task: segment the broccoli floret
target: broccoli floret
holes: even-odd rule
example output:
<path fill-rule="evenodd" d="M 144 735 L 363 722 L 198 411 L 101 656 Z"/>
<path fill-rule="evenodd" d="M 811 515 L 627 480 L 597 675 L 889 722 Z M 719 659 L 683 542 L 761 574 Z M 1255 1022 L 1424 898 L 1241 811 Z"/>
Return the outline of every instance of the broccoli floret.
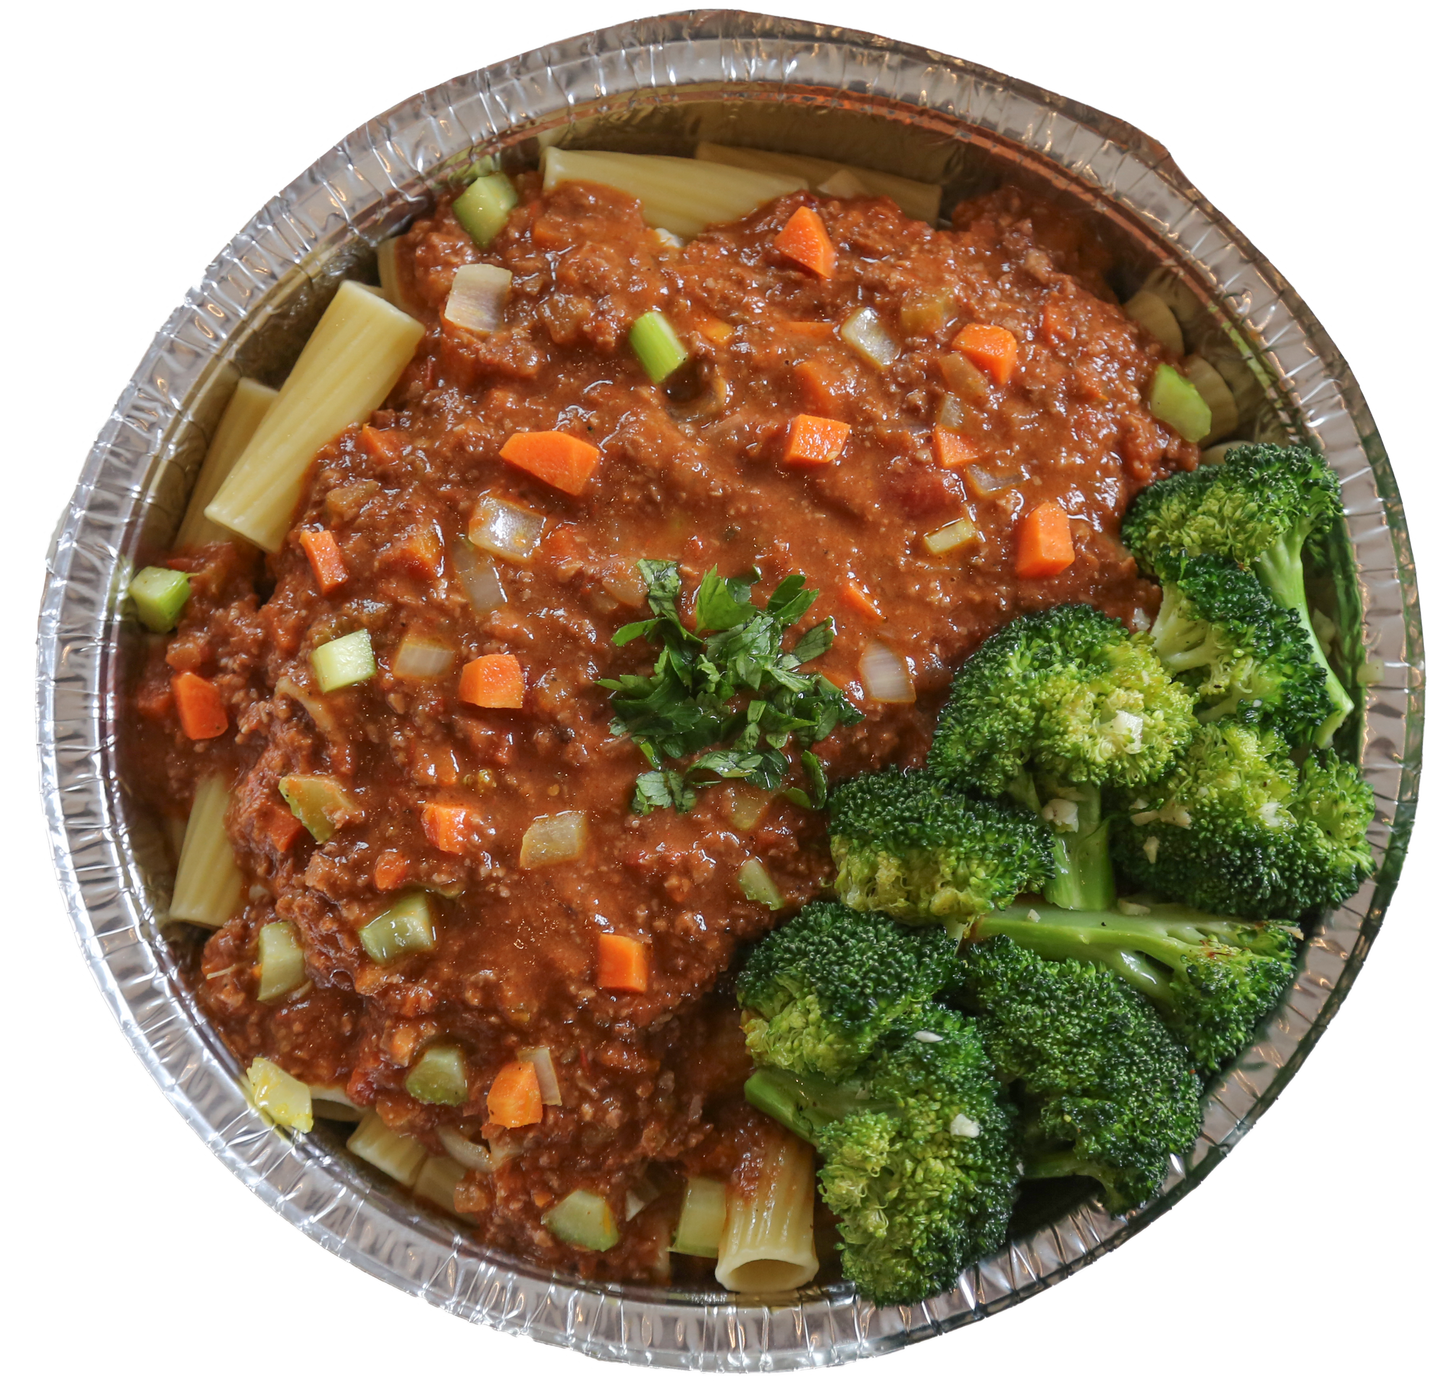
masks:
<path fill-rule="evenodd" d="M 843 1269 L 862 1294 L 879 1305 L 912 1303 L 953 1288 L 961 1270 L 1001 1246 L 1013 1204 L 1018 1169 L 1012 1134 L 1014 1111 L 1001 1088 L 974 1021 L 935 1005 L 895 1032 L 849 1081 L 839 1084 L 762 1068 L 745 1085 L 748 1100 L 814 1144 L 822 1161 L 817 1177 L 820 1194 L 838 1221 Z"/>
<path fill-rule="evenodd" d="M 1112 825 L 1112 851 L 1117 865 L 1138 889 L 1182 901 L 1205 911 L 1255 919 L 1296 918 L 1316 907 L 1336 904 L 1353 894 L 1375 865 L 1364 836 L 1373 814 L 1373 794 L 1354 767 L 1319 749 L 1297 770 L 1278 736 L 1228 720 L 1202 726 L 1183 757 L 1163 780 L 1132 795 Z"/>
<path fill-rule="evenodd" d="M 957 675 L 938 723 L 928 766 L 957 787 L 998 797 L 1022 770 L 1033 768 L 1073 783 L 1136 785 L 1160 776 L 1195 727 L 1190 692 L 1170 681 L 1147 638 L 1130 636 L 1122 624 L 1087 605 L 1064 605 L 1016 619 L 985 641 Z"/>
<path fill-rule="evenodd" d="M 1333 712 L 1324 672 L 1317 663 L 1299 614 L 1272 601 L 1256 577 L 1225 557 L 1163 552 L 1156 557 L 1155 571 L 1163 586 L 1162 604 L 1150 634 L 1164 669 L 1196 691 L 1199 703 L 1197 717 L 1202 724 L 1231 715 L 1246 723 L 1273 728 L 1292 744 L 1310 743 Z"/>
<path fill-rule="evenodd" d="M 953 944 L 941 930 L 902 928 L 884 916 L 863 914 L 831 901 L 808 904 L 791 922 L 772 932 L 753 950 L 738 977 L 737 991 L 747 1043 L 758 1064 L 838 1079 L 856 1069 L 891 1028 L 908 1020 L 944 987 L 953 973 Z"/>
<path fill-rule="evenodd" d="M 1232 447 L 1221 464 L 1173 476 L 1139 492 L 1128 512 L 1121 532 L 1142 570 L 1158 574 L 1167 551 L 1228 557 L 1253 571 L 1273 599 L 1299 617 L 1315 664 L 1325 674 L 1330 708 L 1314 739 L 1325 747 L 1354 705 L 1329 665 L 1315 636 L 1305 592 L 1302 557 L 1307 541 L 1327 530 L 1342 514 L 1338 482 L 1322 459 L 1305 448 L 1258 444 Z"/>
<path fill-rule="evenodd" d="M 1274 1007 L 1293 979 L 1297 931 L 1289 925 L 1212 916 L 1180 905 L 1150 903 L 1121 910 L 1082 912 L 1049 907 L 1012 907 L 973 921 L 968 935 L 977 940 L 1003 935 L 1048 960 L 1074 959 L 1107 965 L 1155 1006 L 1165 1024 L 1190 1052 L 1202 1074 L 1213 1074 L 1249 1043 L 1258 1024 Z"/>
<path fill-rule="evenodd" d="M 957 915 L 966 916 L 1005 906 L 1021 891 L 1038 890 L 1055 872 L 1049 835 L 1034 815 L 1008 802 L 971 798 L 947 788 L 930 773 L 890 769 L 850 780 L 836 787 L 831 797 L 830 846 L 838 871 L 835 887 L 842 902 L 858 910 L 879 910 L 906 922 L 921 923 Z"/>
<path fill-rule="evenodd" d="M 1162 1185 L 1172 1157 L 1189 1151 L 1199 1133 L 1201 1085 L 1187 1054 L 1165 1028 L 1155 1011 L 1111 969 L 1072 959 L 1051 961 L 1001 935 L 963 948 L 959 960 L 958 1000 L 979 1015 L 985 1043 L 1019 1107 L 1018 1136 L 1025 1179 L 1086 1176 L 1100 1182 L 1109 1211 L 1122 1212 L 1152 1197 Z"/>

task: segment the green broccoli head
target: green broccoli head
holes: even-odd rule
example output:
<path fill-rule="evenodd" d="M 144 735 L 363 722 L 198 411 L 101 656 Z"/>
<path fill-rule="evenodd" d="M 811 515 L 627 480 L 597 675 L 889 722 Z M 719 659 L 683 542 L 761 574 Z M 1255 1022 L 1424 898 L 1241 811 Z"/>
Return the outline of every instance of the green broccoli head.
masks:
<path fill-rule="evenodd" d="M 836 787 L 831 798 L 830 844 L 838 872 L 835 888 L 843 903 L 860 911 L 877 910 L 915 924 L 955 915 L 966 916 L 1007 905 L 1021 891 L 1038 890 L 1055 872 L 1049 833 L 1033 814 L 1008 802 L 969 798 L 945 787 L 932 773 L 891 770 L 852 779 Z"/>
<path fill-rule="evenodd" d="M 1325 676 L 1330 707 L 1313 740 L 1326 747 L 1354 704 L 1330 667 L 1314 633 L 1306 595 L 1302 556 L 1308 542 L 1329 529 L 1342 513 L 1338 482 L 1323 460 L 1305 448 L 1257 444 L 1232 447 L 1222 464 L 1175 475 L 1141 491 L 1131 505 L 1122 528 L 1123 538 L 1143 570 L 1159 574 L 1169 553 L 1226 557 L 1252 570 L 1274 601 L 1298 615 L 1315 665 Z"/>
<path fill-rule="evenodd" d="M 1298 554 L 1308 538 L 1338 518 L 1342 510 L 1337 479 L 1322 458 L 1303 447 L 1253 443 L 1230 448 L 1222 464 L 1175 475 L 1142 489 L 1130 506 L 1122 528 L 1123 539 L 1143 570 L 1156 574 L 1166 551 L 1224 556 L 1253 567 L 1280 545 Z"/>
<path fill-rule="evenodd" d="M 957 998 L 980 1017 L 985 1043 L 1017 1103 L 1019 1144 L 1026 1178 L 1084 1175 L 1100 1183 L 1110 1212 L 1123 1212 L 1153 1196 L 1163 1183 L 1173 1157 L 1188 1152 L 1200 1132 L 1200 1082 L 1185 1051 L 1166 1030 L 1155 1011 L 1111 969 L 1073 959 L 1050 961 L 1003 934 L 965 947 L 960 956 Z"/>
<path fill-rule="evenodd" d="M 1150 636 L 1164 669 L 1196 692 L 1199 704 L 1197 717 L 1202 724 L 1231 715 L 1248 724 L 1272 728 L 1293 745 L 1312 741 L 1332 712 L 1325 671 L 1315 662 L 1305 626 L 1296 612 L 1273 601 L 1253 574 L 1226 557 L 1187 555 L 1166 550 L 1156 555 L 1155 568 L 1163 587 L 1163 600 Z"/>
<path fill-rule="evenodd" d="M 980 918 L 969 931 L 976 940 L 1003 935 L 1048 960 L 1075 959 L 1108 966 L 1154 1005 L 1169 1030 L 1188 1049 L 1201 1073 L 1213 1074 L 1249 1043 L 1258 1024 L 1273 1009 L 1293 979 L 1297 931 L 1288 925 L 1213 916 L 1179 905 L 1152 903 L 1105 911 L 1069 911 L 1054 907 L 1014 907 Z"/>
<path fill-rule="evenodd" d="M 1356 769 L 1327 752 L 1316 752 L 1299 771 L 1276 735 L 1227 720 L 1201 727 L 1187 752 L 1163 780 L 1132 795 L 1112 824 L 1111 839 L 1115 863 L 1139 890 L 1155 892 L 1207 911 L 1255 919 L 1296 918 L 1318 906 L 1334 905 L 1351 895 L 1374 867 L 1364 833 L 1373 815 L 1373 796 Z"/>
<path fill-rule="evenodd" d="M 1001 794 L 1023 769 L 1034 769 L 1076 783 L 1135 785 L 1160 776 L 1194 729 L 1193 695 L 1168 677 L 1147 637 L 1130 637 L 1123 625 L 1087 605 L 1066 605 L 1016 619 L 985 641 L 955 678 L 932 745 L 928 766 L 945 781 L 992 796 Z"/>
<path fill-rule="evenodd" d="M 745 1085 L 748 1100 L 815 1144 L 822 1162 L 817 1178 L 821 1197 L 837 1218 L 843 1269 L 862 1295 L 880 1305 L 912 1303 L 953 1288 L 960 1270 L 1001 1246 L 1014 1200 L 1018 1166 L 1012 1137 L 1013 1111 L 999 1084 L 975 1022 L 934 1005 L 894 1032 L 844 1086 L 763 1068 Z"/>
<path fill-rule="evenodd" d="M 817 902 L 807 905 L 793 920 L 769 934 L 752 952 L 739 975 L 736 986 L 748 1045 L 758 1064 L 839 1078 L 855 1069 L 892 1027 L 909 1019 L 947 983 L 953 971 L 953 943 L 940 930 L 900 928 L 884 916 L 862 914 L 837 903 Z"/>

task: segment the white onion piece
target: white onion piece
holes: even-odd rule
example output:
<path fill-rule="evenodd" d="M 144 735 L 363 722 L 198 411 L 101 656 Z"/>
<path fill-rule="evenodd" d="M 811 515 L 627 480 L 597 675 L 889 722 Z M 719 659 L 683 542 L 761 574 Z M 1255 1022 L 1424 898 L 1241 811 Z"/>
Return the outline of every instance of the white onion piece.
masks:
<path fill-rule="evenodd" d="M 570 811 L 553 816 L 537 818 L 523 835 L 518 866 L 528 869 L 572 861 L 584 855 L 587 839 L 587 817 L 584 811 Z"/>
<path fill-rule="evenodd" d="M 503 322 L 504 310 L 513 277 L 509 270 L 486 264 L 472 264 L 458 267 L 443 309 L 443 316 L 447 322 L 476 333 L 486 333 L 496 330 Z"/>
<path fill-rule="evenodd" d="M 863 651 L 859 660 L 859 673 L 869 699 L 886 704 L 909 704 L 915 701 L 915 691 L 906 660 L 883 643 L 874 640 Z"/>
<path fill-rule="evenodd" d="M 402 638 L 392 664 L 393 674 L 403 679 L 424 680 L 442 676 L 450 670 L 456 658 L 456 652 L 454 648 L 425 637 L 407 632 Z"/>
<path fill-rule="evenodd" d="M 1015 473 L 996 474 L 975 463 L 965 467 L 964 472 L 966 487 L 979 497 L 990 497 L 1014 486 L 1021 477 Z"/>
<path fill-rule="evenodd" d="M 948 392 L 943 394 L 935 415 L 935 425 L 954 431 L 963 431 L 966 418 L 965 406 L 958 397 Z"/>
<path fill-rule="evenodd" d="M 817 192 L 823 195 L 839 198 L 848 198 L 869 195 L 868 190 L 858 177 L 848 168 L 842 167 L 816 188 Z"/>
<path fill-rule="evenodd" d="M 489 1174 L 494 1168 L 493 1158 L 485 1146 L 475 1144 L 464 1137 L 456 1128 L 444 1125 L 436 1127 L 436 1132 L 448 1155 L 467 1169 Z"/>
<path fill-rule="evenodd" d="M 448 551 L 451 565 L 460 581 L 472 610 L 482 617 L 507 602 L 507 596 L 493 562 L 476 556 L 474 549 L 464 537 L 457 537 L 449 544 Z"/>
<path fill-rule="evenodd" d="M 543 517 L 525 508 L 487 496 L 478 502 L 469 523 L 467 536 L 472 544 L 504 560 L 519 564 L 527 564 L 538 545 L 545 525 Z"/>
<path fill-rule="evenodd" d="M 854 312 L 840 327 L 840 336 L 862 357 L 879 368 L 887 368 L 899 354 L 898 347 L 886 331 L 880 318 L 873 308 L 863 307 Z"/>
<path fill-rule="evenodd" d="M 276 694 L 283 695 L 294 700 L 304 708 L 321 732 L 328 735 L 334 734 L 337 730 L 337 722 L 322 700 L 310 695 L 288 675 L 283 675 L 277 680 L 275 688 Z"/>
<path fill-rule="evenodd" d="M 658 1197 L 660 1191 L 645 1175 L 636 1184 L 627 1190 L 625 1206 L 625 1217 L 628 1222 Z"/>
<path fill-rule="evenodd" d="M 644 608 L 647 602 L 648 587 L 636 564 L 631 562 L 617 564 L 602 577 L 601 584 L 605 591 L 621 605 L 628 608 Z"/>
<path fill-rule="evenodd" d="M 531 1064 L 535 1070 L 542 1101 L 546 1106 L 564 1106 L 557 1074 L 549 1046 L 517 1050 L 516 1059 Z"/>

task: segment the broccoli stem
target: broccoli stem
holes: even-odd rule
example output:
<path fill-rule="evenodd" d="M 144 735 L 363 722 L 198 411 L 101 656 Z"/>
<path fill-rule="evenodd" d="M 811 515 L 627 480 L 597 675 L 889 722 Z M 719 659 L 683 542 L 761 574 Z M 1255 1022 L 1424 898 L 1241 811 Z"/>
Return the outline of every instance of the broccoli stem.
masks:
<path fill-rule="evenodd" d="M 1025 1157 L 1022 1167 L 1022 1179 L 1035 1180 L 1094 1176 L 1094 1167 L 1082 1162 L 1071 1153 L 1058 1151 Z"/>
<path fill-rule="evenodd" d="M 1077 807 L 1076 828 L 1072 831 L 1053 830 L 1053 841 L 1056 875 L 1042 890 L 1047 901 L 1068 910 L 1104 910 L 1114 905 L 1116 890 L 1109 848 L 1109 822 L 1103 811 L 1099 788 L 1093 784 L 1077 788 L 1065 787 L 1065 799 L 1074 800 Z"/>
<path fill-rule="evenodd" d="M 800 1076 L 776 1068 L 760 1068 L 743 1085 L 747 1102 L 813 1144 L 818 1129 L 842 1118 L 860 1104 L 857 1090 L 813 1076 Z"/>
<path fill-rule="evenodd" d="M 1302 555 L 1303 548 L 1308 532 L 1296 532 L 1282 539 L 1255 561 L 1256 575 L 1278 603 L 1295 611 L 1299 617 L 1317 665 L 1325 670 L 1327 692 L 1334 709 L 1317 731 L 1316 744 L 1328 748 L 1336 730 L 1354 708 L 1353 702 L 1342 685 L 1320 646 L 1312 624 L 1305 588 Z"/>

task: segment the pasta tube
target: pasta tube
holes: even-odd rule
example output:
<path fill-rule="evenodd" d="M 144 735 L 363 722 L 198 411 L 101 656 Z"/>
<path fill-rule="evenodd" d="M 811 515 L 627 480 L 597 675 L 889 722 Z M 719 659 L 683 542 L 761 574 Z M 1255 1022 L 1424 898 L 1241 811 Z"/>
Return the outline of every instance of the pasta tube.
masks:
<path fill-rule="evenodd" d="M 226 407 L 203 462 L 185 514 L 174 542 L 177 550 L 219 541 L 234 541 L 235 534 L 208 519 L 204 511 L 231 472 L 278 395 L 277 391 L 250 379 L 241 378 Z"/>
<path fill-rule="evenodd" d="M 588 181 L 610 186 L 640 200 L 646 224 L 689 238 L 699 234 L 707 225 L 739 220 L 770 200 L 808 185 L 803 177 L 699 162 L 693 159 L 619 153 L 566 150 L 552 147 L 545 150 L 542 160 L 545 191 L 564 181 Z"/>
<path fill-rule="evenodd" d="M 770 1293 L 795 1289 L 813 1279 L 818 1269 L 813 1230 L 815 1180 L 812 1147 L 798 1138 L 778 1130 L 767 1139 L 757 1183 L 744 1173 L 733 1177 L 727 1190 L 727 1210 L 715 1272 L 716 1279 L 725 1289 L 743 1293 Z"/>
<path fill-rule="evenodd" d="M 176 876 L 169 916 L 170 921 L 187 921 L 214 929 L 222 925 L 241 907 L 243 878 L 235 860 L 224 822 L 231 795 L 224 778 L 218 775 L 205 778 L 198 786 L 186 828 Z"/>
<path fill-rule="evenodd" d="M 268 414 L 204 515 L 271 552 L 278 550 L 289 528 L 306 473 L 318 450 L 345 428 L 363 420 L 381 404 L 402 373 L 424 333 L 423 326 L 356 282 L 344 282 L 313 332 Z"/>

